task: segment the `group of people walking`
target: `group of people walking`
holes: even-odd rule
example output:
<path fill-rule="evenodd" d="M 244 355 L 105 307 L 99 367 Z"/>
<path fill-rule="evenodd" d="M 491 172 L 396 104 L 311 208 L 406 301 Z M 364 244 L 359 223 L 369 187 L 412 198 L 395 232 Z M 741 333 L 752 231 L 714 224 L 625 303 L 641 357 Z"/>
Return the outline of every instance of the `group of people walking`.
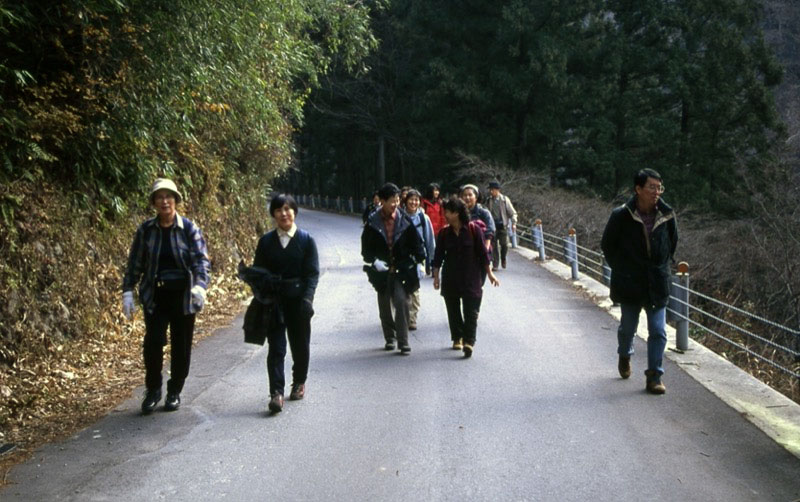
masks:
<path fill-rule="evenodd" d="M 508 232 L 516 232 L 517 213 L 497 182 L 491 182 L 485 207 L 479 203 L 480 191 L 473 183 L 462 186 L 458 195 L 442 201 L 437 184 L 431 184 L 423 197 L 419 191 L 387 183 L 375 192 L 372 208 L 365 212 L 360 246 L 366 274 L 376 293 L 385 349 L 410 354 L 409 332 L 417 329 L 420 283 L 427 275 L 444 300 L 453 349 L 463 351 L 464 358 L 472 357 L 485 279 L 495 286 L 501 285 L 494 272 L 507 266 Z M 197 224 L 176 212 L 182 196 L 173 180 L 157 179 L 148 195 L 157 215 L 141 224 L 134 235 L 122 284 L 123 313 L 130 321 L 136 309 L 134 289 L 144 310 L 145 332 L 143 347 L 146 392 L 140 408 L 145 415 L 155 410 L 162 397 L 162 361 L 169 328 L 170 370 L 164 409 L 171 412 L 180 408 L 180 395 L 189 372 L 195 316 L 204 307 L 211 269 L 205 238 Z M 269 411 L 276 413 L 283 409 L 286 384 L 284 370 L 288 342 L 293 361 L 290 400 L 303 400 L 309 365 L 311 325 L 314 297 L 320 274 L 318 251 L 314 239 L 294 223 L 300 208 L 290 195 L 280 194 L 272 198 L 268 207 L 275 227 L 259 239 L 253 266 L 239 265 L 239 276 L 253 288 L 254 297 L 244 318 L 245 341 L 262 344 L 268 340 Z M 623 380 L 630 377 L 633 342 L 641 309 L 645 310 L 648 325 L 646 391 L 663 395 L 663 354 L 666 346 L 665 315 L 669 294 L 670 264 L 677 245 L 678 235 L 674 211 L 660 197 L 664 190 L 660 174 L 645 168 L 634 176 L 634 195 L 612 213 L 602 236 L 602 250 L 611 269 L 610 298 L 621 306 L 622 316 L 617 335 L 618 371 Z"/>
<path fill-rule="evenodd" d="M 453 349 L 462 350 L 466 358 L 471 357 L 474 349 L 483 285 L 487 277 L 494 286 L 501 284 L 494 274 L 499 264 L 506 268 L 507 242 L 496 237 L 498 227 L 491 212 L 478 203 L 479 189 L 471 184 L 461 187 L 460 198 L 454 196 L 444 202 L 439 196 L 439 186 L 431 183 L 424 197 L 415 189 L 408 187 L 402 189 L 393 183 L 386 183 L 375 193 L 376 199 L 370 213 L 364 215 L 364 227 L 361 238 L 361 249 L 365 271 L 377 294 L 379 313 L 386 351 L 398 348 L 401 354 L 410 354 L 409 332 L 417 329 L 420 281 L 426 276 L 432 276 L 434 289 L 441 291 L 447 311 Z M 496 191 L 494 195 L 504 206 L 496 209 L 503 229 L 516 224 L 517 215 L 509 199 L 499 194 L 500 183 L 491 182 Z M 502 260 L 492 261 L 492 256 L 498 252 L 502 240 Z"/>

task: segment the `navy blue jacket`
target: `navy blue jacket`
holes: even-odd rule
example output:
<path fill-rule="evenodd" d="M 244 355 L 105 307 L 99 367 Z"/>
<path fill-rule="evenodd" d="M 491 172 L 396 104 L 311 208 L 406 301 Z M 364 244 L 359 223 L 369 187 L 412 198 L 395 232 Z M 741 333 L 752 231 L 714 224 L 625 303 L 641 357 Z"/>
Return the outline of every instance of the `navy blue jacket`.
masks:
<path fill-rule="evenodd" d="M 388 278 L 390 273 L 395 273 L 402 282 L 407 293 L 412 293 L 419 288 L 419 279 L 417 275 L 416 265 L 425 261 L 425 252 L 422 241 L 411 220 L 403 211 L 397 210 L 391 249 L 388 244 L 380 210 L 376 210 L 370 215 L 362 232 L 361 241 L 361 253 L 365 262 L 371 264 L 377 259 L 386 262 L 390 268 L 390 272 L 377 272 L 372 265 L 365 265 L 364 269 L 367 273 L 369 281 L 378 292 L 385 291 Z"/>
<path fill-rule="evenodd" d="M 657 213 L 653 229 L 648 238 L 644 224 L 636 212 L 636 197 L 634 196 L 625 204 L 613 210 L 603 233 L 601 247 L 607 261 L 612 270 L 610 290 L 611 300 L 617 303 L 640 305 L 645 307 L 660 308 L 666 306 L 669 298 L 671 274 L 669 264 L 673 257 L 677 245 L 678 235 L 676 219 L 672 208 L 659 199 L 656 209 Z"/>

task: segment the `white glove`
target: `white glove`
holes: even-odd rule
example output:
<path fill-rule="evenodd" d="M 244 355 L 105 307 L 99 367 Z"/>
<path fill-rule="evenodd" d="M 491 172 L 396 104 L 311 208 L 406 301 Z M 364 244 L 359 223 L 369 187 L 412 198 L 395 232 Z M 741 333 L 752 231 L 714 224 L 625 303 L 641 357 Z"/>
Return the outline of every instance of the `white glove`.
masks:
<path fill-rule="evenodd" d="M 424 265 L 420 263 L 421 264 L 417 264 L 417 271 L 418 279 L 421 279 L 425 277 L 425 269 Z"/>
<path fill-rule="evenodd" d="M 195 285 L 191 290 L 192 299 L 192 303 L 198 311 L 202 309 L 204 305 L 206 296 L 206 291 L 203 287 L 199 285 Z"/>
<path fill-rule="evenodd" d="M 388 264 L 386 262 L 379 259 L 376 259 L 373 263 L 373 267 L 379 272 L 385 272 L 389 270 Z"/>
<path fill-rule="evenodd" d="M 133 296 L 133 291 L 125 291 L 122 296 L 123 302 L 123 312 L 127 320 L 131 321 L 133 317 L 133 313 L 135 312 L 136 308 L 135 302 Z"/>

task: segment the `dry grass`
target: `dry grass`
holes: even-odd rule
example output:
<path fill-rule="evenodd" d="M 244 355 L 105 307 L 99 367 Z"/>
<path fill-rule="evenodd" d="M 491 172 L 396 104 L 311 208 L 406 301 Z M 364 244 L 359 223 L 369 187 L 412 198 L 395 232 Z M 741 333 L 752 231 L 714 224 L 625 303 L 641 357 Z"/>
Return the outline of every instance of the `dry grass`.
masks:
<path fill-rule="evenodd" d="M 23 198 L 26 212 L 14 215 L 14 227 L 2 226 L 0 237 L 0 383 L 0 444 L 11 443 L 18 447 L 0 459 L 1 481 L 11 466 L 28 458 L 35 449 L 43 444 L 68 437 L 103 416 L 131 395 L 132 390 L 143 383 L 144 372 L 141 354 L 144 325 L 140 309 L 133 323 L 126 322 L 121 311 L 120 287 L 129 245 L 136 227 L 149 213 L 148 209 L 125 221 L 87 222 L 55 187 L 16 185 L 14 195 Z M 203 339 L 217 327 L 225 325 L 237 314 L 247 290 L 235 276 L 239 248 L 246 257 L 251 257 L 257 239 L 265 228 L 266 214 L 262 200 L 254 197 L 244 203 L 193 213 L 191 206 L 179 208 L 198 223 L 204 231 L 212 261 L 212 282 L 208 291 L 207 306 L 197 319 L 195 340 Z"/>

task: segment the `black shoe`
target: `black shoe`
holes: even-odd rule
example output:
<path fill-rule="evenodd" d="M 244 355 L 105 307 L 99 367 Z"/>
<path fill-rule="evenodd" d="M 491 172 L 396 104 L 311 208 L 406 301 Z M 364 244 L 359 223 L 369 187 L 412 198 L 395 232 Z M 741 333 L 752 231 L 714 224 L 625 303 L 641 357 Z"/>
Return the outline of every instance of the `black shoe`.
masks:
<path fill-rule="evenodd" d="M 158 403 L 161 399 L 161 389 L 148 389 L 146 392 L 145 397 L 142 403 L 141 408 L 143 414 L 148 414 L 152 413 L 155 409 Z"/>
<path fill-rule="evenodd" d="M 618 362 L 618 369 L 620 376 L 624 379 L 630 378 L 631 374 L 630 356 L 624 356 L 620 355 Z"/>
<path fill-rule="evenodd" d="M 302 384 L 297 384 L 293 383 L 291 392 L 288 400 L 301 400 L 304 398 L 305 390 L 305 385 L 301 383 Z"/>
<path fill-rule="evenodd" d="M 166 411 L 176 411 L 180 406 L 180 397 L 179 393 L 173 392 L 168 392 L 165 400 L 164 409 Z"/>
<path fill-rule="evenodd" d="M 411 351 L 411 349 L 409 345 L 405 344 L 399 347 L 401 354 L 406 355 L 410 353 Z"/>
<path fill-rule="evenodd" d="M 284 396 L 279 392 L 274 392 L 271 397 L 271 399 L 268 405 L 269 410 L 273 413 L 277 413 L 281 412 L 284 404 Z"/>
<path fill-rule="evenodd" d="M 408 331 L 413 331 L 417 330 L 417 325 L 415 324 L 409 324 L 408 329 L 410 330 Z"/>
<path fill-rule="evenodd" d="M 395 349 L 395 342 L 393 341 L 387 341 L 385 344 L 385 350 L 390 351 Z"/>

